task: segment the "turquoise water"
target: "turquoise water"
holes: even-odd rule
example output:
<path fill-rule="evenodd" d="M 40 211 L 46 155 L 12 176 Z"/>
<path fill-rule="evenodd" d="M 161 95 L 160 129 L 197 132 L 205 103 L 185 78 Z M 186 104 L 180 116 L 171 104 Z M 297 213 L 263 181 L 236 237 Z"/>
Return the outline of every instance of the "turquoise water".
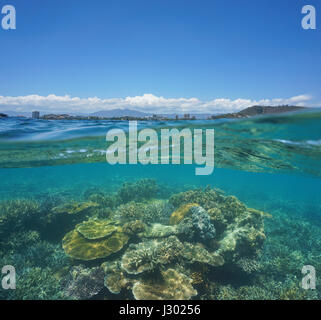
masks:
<path fill-rule="evenodd" d="M 0 264 L 14 264 L 17 274 L 17 289 L 0 291 L 0 297 L 4 299 L 114 299 L 153 298 L 146 287 L 135 285 L 135 281 L 165 281 L 158 294 L 162 298 L 172 298 L 165 295 L 167 269 L 178 270 L 191 280 L 195 274 L 201 274 L 202 282 L 191 282 L 196 293 L 182 297 L 197 299 L 320 299 L 321 293 L 318 283 L 315 290 L 301 289 L 302 267 L 309 264 L 321 271 L 321 256 L 319 251 L 321 242 L 321 110 L 310 112 L 227 121 L 153 122 L 139 122 L 139 128 L 151 127 L 157 130 L 164 128 L 215 128 L 215 170 L 211 176 L 195 176 L 195 165 L 109 165 L 105 159 L 106 142 L 105 137 L 107 130 L 118 127 L 127 130 L 129 122 L 105 121 L 52 121 L 21 119 L 0 119 L 0 216 L 13 218 L 0 220 L 1 251 Z M 138 252 L 140 243 L 149 244 L 145 238 L 131 238 L 120 250 L 102 258 L 87 260 L 74 256 L 66 248 L 64 234 L 73 230 L 78 224 L 91 219 L 128 221 L 118 217 L 122 207 L 132 203 L 153 206 L 154 198 L 172 206 L 169 213 L 177 210 L 180 204 L 170 199 L 177 194 L 199 188 L 210 188 L 225 193 L 222 203 L 234 195 L 248 207 L 265 212 L 264 223 L 265 240 L 257 248 L 255 255 L 234 251 L 232 259 L 228 253 L 222 255 L 226 262 L 221 266 L 209 266 L 207 261 L 191 263 L 179 261 L 161 265 L 153 273 L 143 272 L 136 277 L 128 273 L 130 291 L 123 288 L 116 295 L 111 289 L 110 280 L 119 270 L 111 270 L 113 263 L 123 260 L 132 243 Z M 52 216 L 57 207 L 70 203 L 85 203 L 90 201 L 99 203 L 99 210 L 94 208 L 64 225 L 62 220 L 57 224 Z M 117 199 L 125 183 L 145 183 L 149 187 L 150 180 L 141 179 L 152 179 L 158 188 L 153 195 L 137 199 L 134 195 L 129 195 L 130 201 Z M 87 271 L 86 282 L 96 284 L 97 291 L 83 294 L 76 279 L 69 276 L 76 267 L 81 276 Z M 219 252 L 218 245 L 211 245 L 210 241 L 188 240 L 178 233 L 178 240 L 202 246 L 212 254 Z M 31 215 L 28 211 L 33 206 L 25 204 L 26 210 L 21 210 L 21 200 L 37 203 L 39 216 L 30 220 L 21 217 Z M 164 225 L 169 225 L 168 214 L 164 210 L 162 220 L 142 219 L 148 228 L 159 220 Z M 116 198 L 114 205 L 108 205 L 95 199 L 97 194 Z M 211 216 L 217 237 L 213 241 L 223 241 L 223 233 L 219 233 L 219 223 Z M 93 275 L 103 262 L 105 267 L 103 276 Z M 246 227 L 260 228 L 256 222 L 247 222 Z M 205 201 L 203 207 L 210 213 L 212 206 Z M 139 193 L 139 184 L 128 190 Z M 239 270 L 240 262 L 246 261 L 246 266 Z M 165 243 L 166 237 L 156 240 Z M 19 212 L 12 215 L 16 207 Z M 46 219 L 46 229 L 42 223 Z M 124 207 L 129 212 L 130 208 Z"/>

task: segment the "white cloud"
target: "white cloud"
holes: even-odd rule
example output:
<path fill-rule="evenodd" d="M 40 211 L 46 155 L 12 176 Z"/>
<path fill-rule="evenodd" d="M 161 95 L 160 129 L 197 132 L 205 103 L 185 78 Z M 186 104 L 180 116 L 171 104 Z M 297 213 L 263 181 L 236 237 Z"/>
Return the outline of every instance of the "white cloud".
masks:
<path fill-rule="evenodd" d="M 196 98 L 171 98 L 159 97 L 152 94 L 145 94 L 141 96 L 137 96 L 122 98 L 117 98 L 103 99 L 96 97 L 83 98 L 77 97 L 72 97 L 68 95 L 62 96 L 58 96 L 51 94 L 47 96 L 33 95 L 11 97 L 13 96 L 0 96 L 0 105 L 2 110 L 23 111 L 31 111 L 35 109 L 42 111 L 71 113 L 88 113 L 103 110 L 109 110 L 118 108 L 123 109 L 133 109 L 139 111 L 154 113 L 182 113 L 186 112 L 195 113 L 216 113 L 235 112 L 254 105 L 283 105 L 285 104 L 303 106 L 307 106 L 312 98 L 308 95 L 300 95 L 288 98 L 263 99 L 259 100 L 245 99 L 240 98 L 234 100 L 226 98 L 219 98 L 207 101 L 203 101 Z"/>

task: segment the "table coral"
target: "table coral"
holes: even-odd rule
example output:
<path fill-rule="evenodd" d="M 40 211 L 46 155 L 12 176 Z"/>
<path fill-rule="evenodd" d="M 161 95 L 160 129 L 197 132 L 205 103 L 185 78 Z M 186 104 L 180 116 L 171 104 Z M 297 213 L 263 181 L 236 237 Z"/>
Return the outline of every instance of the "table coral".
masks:
<path fill-rule="evenodd" d="M 64 236 L 62 243 L 64 251 L 65 249 L 66 254 L 73 258 L 81 260 L 93 260 L 106 257 L 122 249 L 124 245 L 128 242 L 129 237 L 122 232 L 117 231 L 110 236 L 106 238 L 95 240 L 91 240 L 87 239 L 83 236 L 76 230 L 72 230 Z"/>
<path fill-rule="evenodd" d="M 53 212 L 58 213 L 64 213 L 73 215 L 74 214 L 80 214 L 85 212 L 88 210 L 99 206 L 100 205 L 94 202 L 90 201 L 88 202 L 79 202 L 81 203 L 76 202 L 72 202 L 53 208 Z"/>
<path fill-rule="evenodd" d="M 185 242 L 184 244 L 184 248 L 182 251 L 182 256 L 186 259 L 186 263 L 202 263 L 207 264 L 214 267 L 221 266 L 224 264 L 224 260 L 221 256 L 216 253 L 212 253 L 207 250 L 200 245 L 198 244 L 193 244 Z"/>
<path fill-rule="evenodd" d="M 77 231 L 81 234 L 87 239 L 91 240 L 100 239 L 108 236 L 112 234 L 117 231 L 121 231 L 121 228 L 116 226 L 114 221 L 108 220 L 91 219 L 89 220 L 81 223 L 76 226 Z"/>
<path fill-rule="evenodd" d="M 189 278 L 184 274 L 180 273 L 173 269 L 169 269 L 162 272 L 162 279 L 155 279 L 148 281 L 139 281 L 135 283 L 132 290 L 134 296 L 136 300 L 189 300 L 193 296 L 197 295 L 197 291 L 193 288 L 192 284 L 193 280 Z"/>

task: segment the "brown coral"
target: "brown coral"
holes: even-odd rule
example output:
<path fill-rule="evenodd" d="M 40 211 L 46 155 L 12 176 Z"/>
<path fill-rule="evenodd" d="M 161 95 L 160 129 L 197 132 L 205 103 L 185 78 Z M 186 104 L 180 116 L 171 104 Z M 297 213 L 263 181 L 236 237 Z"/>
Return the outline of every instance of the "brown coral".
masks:
<path fill-rule="evenodd" d="M 192 284 L 193 280 L 189 278 L 184 274 L 180 273 L 173 269 L 169 269 L 162 272 L 162 279 L 156 279 L 149 281 L 139 281 L 135 283 L 132 290 L 134 296 L 136 300 L 189 300 L 193 296 L 197 295 L 197 291 L 193 288 Z"/>
<path fill-rule="evenodd" d="M 67 254 L 73 258 L 81 260 L 93 260 L 106 257 L 122 249 L 124 245 L 128 242 L 128 236 L 123 233 L 119 231 L 113 233 L 110 237 L 102 239 L 96 240 L 90 240 L 81 235 L 77 230 L 73 230 L 65 235 L 62 242 L 63 248 Z"/>
<path fill-rule="evenodd" d="M 186 215 L 189 214 L 191 208 L 199 205 L 196 203 L 188 203 L 181 206 L 175 211 L 171 214 L 170 219 L 170 224 L 173 225 L 177 224 L 182 220 L 183 220 Z"/>

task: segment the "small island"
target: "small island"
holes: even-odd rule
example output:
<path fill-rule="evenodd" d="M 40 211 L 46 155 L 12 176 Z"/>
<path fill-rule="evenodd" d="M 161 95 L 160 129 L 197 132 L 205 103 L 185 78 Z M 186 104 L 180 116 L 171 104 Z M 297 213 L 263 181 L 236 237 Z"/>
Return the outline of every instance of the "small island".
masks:
<path fill-rule="evenodd" d="M 8 115 L 4 114 L 5 113 L 0 113 L 0 118 L 8 118 Z"/>
<path fill-rule="evenodd" d="M 307 107 L 292 106 L 286 105 L 282 105 L 284 106 L 255 106 L 249 107 L 240 111 L 236 113 L 230 113 L 210 116 L 208 119 L 210 120 L 221 119 L 225 119 L 244 118 L 256 116 L 261 115 L 273 114 L 277 114 L 298 111 L 308 109 Z"/>

